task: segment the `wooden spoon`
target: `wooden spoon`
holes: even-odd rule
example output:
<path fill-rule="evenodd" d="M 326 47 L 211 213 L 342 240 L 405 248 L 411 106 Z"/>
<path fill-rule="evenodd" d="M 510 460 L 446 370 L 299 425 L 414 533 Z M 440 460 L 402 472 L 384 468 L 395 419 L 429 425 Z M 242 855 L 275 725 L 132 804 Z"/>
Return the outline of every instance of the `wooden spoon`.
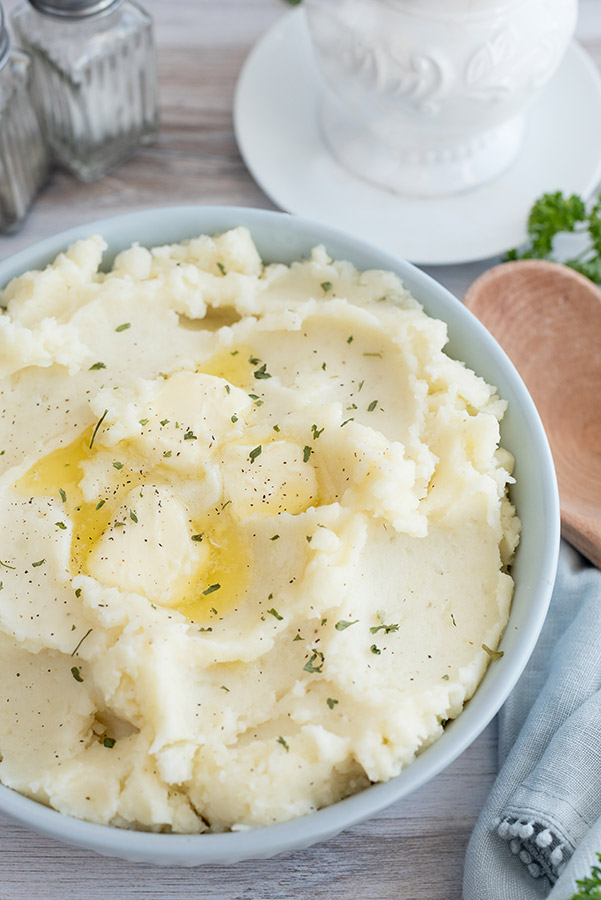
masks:
<path fill-rule="evenodd" d="M 502 264 L 491 269 L 473 283 L 463 301 L 496 338 L 519 371 L 535 402 L 549 438 L 558 477 L 563 531 L 564 537 L 597 566 L 601 566 L 601 291 L 588 279 L 560 264 L 535 259 Z"/>

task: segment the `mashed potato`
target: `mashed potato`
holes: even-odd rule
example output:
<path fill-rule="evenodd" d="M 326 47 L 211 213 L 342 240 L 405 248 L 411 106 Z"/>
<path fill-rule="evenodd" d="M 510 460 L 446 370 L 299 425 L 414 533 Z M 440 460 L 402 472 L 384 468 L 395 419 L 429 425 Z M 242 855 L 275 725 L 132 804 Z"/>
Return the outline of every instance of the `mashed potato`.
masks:
<path fill-rule="evenodd" d="M 120 826 L 186 833 L 265 825 L 309 812 L 398 773 L 457 715 L 482 678 L 507 623 L 513 585 L 508 571 L 520 524 L 506 496 L 513 459 L 497 445 L 504 403 L 482 379 L 443 353 L 446 325 L 427 316 L 392 272 L 359 272 L 317 247 L 307 261 L 264 267 L 246 229 L 148 250 L 135 246 L 119 255 L 108 274 L 98 272 L 104 245 L 99 237 L 78 242 L 44 271 L 24 274 L 4 289 L 0 319 L 0 781 L 69 815 Z"/>

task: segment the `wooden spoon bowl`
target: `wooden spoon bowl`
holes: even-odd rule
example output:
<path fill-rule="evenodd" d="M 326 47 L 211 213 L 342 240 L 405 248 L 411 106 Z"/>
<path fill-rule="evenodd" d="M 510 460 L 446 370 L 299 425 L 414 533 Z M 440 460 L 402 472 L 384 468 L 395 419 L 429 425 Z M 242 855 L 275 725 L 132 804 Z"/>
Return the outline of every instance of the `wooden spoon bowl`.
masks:
<path fill-rule="evenodd" d="M 517 368 L 533 398 L 547 432 L 557 471 L 564 536 L 596 565 L 601 567 L 601 291 L 589 280 L 563 265 L 539 260 L 524 260 L 502 264 L 488 271 L 471 285 L 464 299 L 465 304 L 496 338 Z"/>

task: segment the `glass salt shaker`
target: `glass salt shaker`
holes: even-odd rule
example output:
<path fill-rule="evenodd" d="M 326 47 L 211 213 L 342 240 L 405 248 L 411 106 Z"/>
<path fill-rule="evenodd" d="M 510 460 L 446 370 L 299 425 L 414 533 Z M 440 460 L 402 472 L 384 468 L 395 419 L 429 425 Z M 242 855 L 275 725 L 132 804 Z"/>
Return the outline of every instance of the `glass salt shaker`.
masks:
<path fill-rule="evenodd" d="M 3 11 L 0 5 L 0 231 L 7 233 L 15 231 L 22 225 L 31 204 L 49 169 L 49 156 L 29 92 L 31 69 L 29 55 L 11 48 Z"/>
<path fill-rule="evenodd" d="M 55 157 L 83 181 L 94 181 L 128 155 L 140 144 L 148 143 L 155 137 L 158 125 L 158 97 L 152 19 L 144 10 L 130 0 L 23 0 L 11 16 L 21 46 L 32 55 L 33 95 L 48 142 Z"/>

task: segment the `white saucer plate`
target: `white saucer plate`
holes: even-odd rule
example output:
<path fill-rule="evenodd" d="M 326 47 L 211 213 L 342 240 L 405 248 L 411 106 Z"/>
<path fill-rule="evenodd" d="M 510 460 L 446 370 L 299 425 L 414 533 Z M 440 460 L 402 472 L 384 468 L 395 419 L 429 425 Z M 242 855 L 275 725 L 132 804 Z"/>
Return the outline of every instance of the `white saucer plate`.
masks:
<path fill-rule="evenodd" d="M 529 114 L 524 145 L 514 165 L 494 181 L 473 190 L 440 198 L 414 198 L 398 196 L 361 180 L 342 167 L 326 147 L 319 128 L 318 112 L 322 83 L 314 58 L 303 9 L 298 9 L 282 17 L 255 46 L 244 65 L 237 86 L 234 107 L 236 137 L 245 162 L 259 185 L 283 209 L 342 229 L 418 264 L 429 265 L 461 263 L 495 256 L 526 241 L 526 221 L 531 204 L 541 193 L 560 190 L 589 197 L 601 179 L 601 74 L 581 46 L 570 44 L 562 65 Z"/>

